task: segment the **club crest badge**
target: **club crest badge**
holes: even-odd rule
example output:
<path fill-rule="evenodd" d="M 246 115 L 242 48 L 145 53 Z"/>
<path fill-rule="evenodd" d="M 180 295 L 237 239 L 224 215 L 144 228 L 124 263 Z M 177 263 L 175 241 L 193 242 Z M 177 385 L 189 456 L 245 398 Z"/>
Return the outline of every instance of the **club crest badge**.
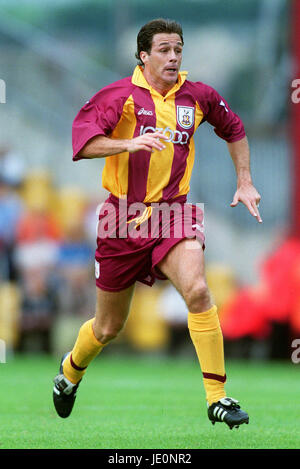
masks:
<path fill-rule="evenodd" d="M 194 123 L 194 107 L 184 106 L 179 106 L 178 104 L 177 109 L 177 121 L 180 126 L 185 129 L 188 129 L 192 127 Z"/>

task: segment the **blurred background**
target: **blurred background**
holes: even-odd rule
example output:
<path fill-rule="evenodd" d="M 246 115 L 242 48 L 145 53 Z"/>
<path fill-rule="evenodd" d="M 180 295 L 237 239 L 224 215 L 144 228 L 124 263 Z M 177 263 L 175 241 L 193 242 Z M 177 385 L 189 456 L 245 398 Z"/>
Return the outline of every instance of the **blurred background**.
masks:
<path fill-rule="evenodd" d="M 81 323 L 93 316 L 95 299 L 94 266 L 97 208 L 107 195 L 100 185 L 104 160 L 72 162 L 71 133 L 72 121 L 83 104 L 103 86 L 131 74 L 135 65 L 136 36 L 141 26 L 154 17 L 174 18 L 183 25 L 185 46 L 182 70 L 189 70 L 189 79 L 204 82 L 216 88 L 243 119 L 252 152 L 252 172 L 254 183 L 262 197 L 260 209 L 264 224 L 258 224 L 244 206 L 230 207 L 236 185 L 235 173 L 225 142 L 217 138 L 211 126 L 204 124 L 195 135 L 196 154 L 189 201 L 205 203 L 206 258 L 208 283 L 219 310 L 227 356 L 248 359 L 291 359 L 293 339 L 300 336 L 300 256 L 299 172 L 300 146 L 297 129 L 300 118 L 297 104 L 291 101 L 291 82 L 300 76 L 300 57 L 297 30 L 300 20 L 299 0 L 230 0 L 151 0 L 0 0 L 0 236 L 0 339 L 5 340 L 7 352 L 38 352 L 58 355 L 72 347 Z M 137 285 L 131 313 L 125 329 L 115 343 L 102 353 L 131 352 L 178 355 L 195 354 L 187 332 L 187 312 L 184 304 L 168 282 L 158 282 L 151 288 Z"/>

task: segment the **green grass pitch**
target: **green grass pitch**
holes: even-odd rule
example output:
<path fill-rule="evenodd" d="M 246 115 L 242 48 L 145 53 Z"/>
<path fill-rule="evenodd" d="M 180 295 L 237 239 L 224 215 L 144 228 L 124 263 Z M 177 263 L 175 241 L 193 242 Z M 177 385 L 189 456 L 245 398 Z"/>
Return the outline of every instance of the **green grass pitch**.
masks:
<path fill-rule="evenodd" d="M 1 417 L 0 449 L 55 449 L 209 449 L 213 448 L 246 449 L 300 448 L 300 392 L 299 367 L 291 363 L 227 362 L 227 394 L 240 400 L 243 407 L 250 414 L 250 423 L 232 431 L 224 424 L 211 425 L 207 418 L 202 378 L 196 360 L 184 358 L 179 359 L 112 356 L 103 354 L 91 364 L 80 386 L 73 413 L 68 419 L 61 419 L 56 415 L 52 401 L 52 379 L 58 369 L 58 361 L 50 357 L 38 356 L 15 357 L 0 365 L 1 385 L 0 389 Z"/>

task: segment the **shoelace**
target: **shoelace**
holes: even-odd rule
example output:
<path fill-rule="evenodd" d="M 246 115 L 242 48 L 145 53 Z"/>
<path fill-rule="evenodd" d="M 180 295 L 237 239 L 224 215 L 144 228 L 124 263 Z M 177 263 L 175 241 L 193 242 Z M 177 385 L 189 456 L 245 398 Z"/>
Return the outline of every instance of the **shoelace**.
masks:
<path fill-rule="evenodd" d="M 225 409 L 237 411 L 240 409 L 239 401 L 236 400 L 232 398 L 221 398 L 219 402 L 221 403 L 224 408 Z"/>
<path fill-rule="evenodd" d="M 230 410 L 237 411 L 241 408 L 240 407 L 238 404 L 232 403 L 229 408 Z"/>

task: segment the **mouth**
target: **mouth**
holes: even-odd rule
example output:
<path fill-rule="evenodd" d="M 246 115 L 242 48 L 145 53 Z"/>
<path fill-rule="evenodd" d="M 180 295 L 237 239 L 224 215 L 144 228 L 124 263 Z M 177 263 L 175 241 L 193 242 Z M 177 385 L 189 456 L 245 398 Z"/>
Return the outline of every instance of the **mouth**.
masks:
<path fill-rule="evenodd" d="M 164 69 L 166 70 L 165 71 L 169 72 L 170 73 L 176 73 L 178 72 L 178 68 L 176 67 L 168 67 Z"/>

